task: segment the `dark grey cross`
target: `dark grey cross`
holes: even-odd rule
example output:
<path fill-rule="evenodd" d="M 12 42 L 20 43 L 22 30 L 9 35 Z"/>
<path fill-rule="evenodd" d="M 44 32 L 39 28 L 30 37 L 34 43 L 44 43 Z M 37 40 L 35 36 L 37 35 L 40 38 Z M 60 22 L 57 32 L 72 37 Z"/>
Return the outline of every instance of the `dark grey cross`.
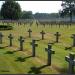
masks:
<path fill-rule="evenodd" d="M 55 51 L 52 51 L 52 47 L 51 44 L 48 44 L 48 48 L 44 48 L 46 49 L 44 50 L 48 52 L 48 56 L 47 65 L 51 66 L 51 58 L 52 54 L 55 54 Z"/>
<path fill-rule="evenodd" d="M 66 56 L 65 59 L 69 64 L 69 66 L 68 73 L 73 74 L 74 72 L 75 61 L 74 56 L 75 58 L 75 54 L 74 53 L 70 53 L 69 56 Z"/>
<path fill-rule="evenodd" d="M 10 41 L 10 45 L 8 46 L 12 46 L 12 41 L 13 37 L 12 34 L 8 34 L 10 35 L 8 37 Z"/>
<path fill-rule="evenodd" d="M 75 47 L 75 33 L 74 35 L 73 33 L 71 38 L 73 38 L 73 47 Z"/>
<path fill-rule="evenodd" d="M 23 45 L 24 39 L 21 35 L 19 39 L 18 39 L 20 42 L 20 49 L 22 52 L 23 48 Z"/>
<path fill-rule="evenodd" d="M 35 57 L 35 49 L 38 45 L 34 42 L 37 40 L 32 40 L 31 44 L 32 46 L 32 56 Z"/>
<path fill-rule="evenodd" d="M 37 28 L 38 26 L 39 25 L 37 21 L 36 22 Z"/>
<path fill-rule="evenodd" d="M 42 25 L 45 27 L 45 24 Z"/>
<path fill-rule="evenodd" d="M 51 29 L 53 25 L 51 22 Z"/>
<path fill-rule="evenodd" d="M 2 41 L 3 35 L 0 31 L 0 44 L 2 44 Z"/>
<path fill-rule="evenodd" d="M 58 44 L 59 40 L 59 36 L 60 36 L 59 32 L 56 32 L 56 34 L 54 34 L 56 37 L 56 41 Z"/>
<path fill-rule="evenodd" d="M 59 29 L 60 27 L 60 22 L 59 24 Z"/>
<path fill-rule="evenodd" d="M 42 32 L 40 32 L 42 35 L 42 40 L 44 40 L 44 35 L 45 33 L 42 29 Z"/>
<path fill-rule="evenodd" d="M 72 24 L 70 22 L 70 28 Z"/>
<path fill-rule="evenodd" d="M 32 30 L 30 29 L 28 30 L 29 34 L 29 38 L 31 38 L 31 34 Z"/>

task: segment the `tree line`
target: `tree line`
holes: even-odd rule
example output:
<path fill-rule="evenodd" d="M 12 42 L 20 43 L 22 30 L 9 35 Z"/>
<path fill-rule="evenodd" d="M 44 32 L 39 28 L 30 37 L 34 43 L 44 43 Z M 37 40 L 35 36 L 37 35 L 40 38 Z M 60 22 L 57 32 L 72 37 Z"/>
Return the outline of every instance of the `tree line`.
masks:
<path fill-rule="evenodd" d="M 62 1 L 61 7 L 62 5 L 62 10 L 61 10 L 57 13 L 38 13 L 40 12 L 33 14 L 33 12 L 31 11 L 22 11 L 20 6 L 17 2 L 13 1 L 5 1 L 2 6 L 0 12 L 0 19 L 12 19 L 10 20 L 15 19 L 13 20 L 18 19 L 52 19 L 61 17 L 62 18 L 69 17 L 70 18 L 70 22 L 72 22 L 72 19 L 75 15 L 75 1 L 73 0 L 66 0 Z"/>

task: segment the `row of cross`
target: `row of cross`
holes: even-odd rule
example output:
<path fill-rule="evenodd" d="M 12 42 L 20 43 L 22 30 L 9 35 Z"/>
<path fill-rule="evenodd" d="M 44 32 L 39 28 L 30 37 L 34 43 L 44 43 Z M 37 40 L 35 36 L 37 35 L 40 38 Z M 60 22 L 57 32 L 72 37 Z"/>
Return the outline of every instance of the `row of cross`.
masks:
<path fill-rule="evenodd" d="M 68 63 L 69 61 L 69 71 L 67 72 L 71 73 L 74 73 L 75 60 L 74 57 L 75 55 L 72 53 L 70 53 L 70 55 L 65 57 L 65 59 Z M 47 55 L 48 58 L 47 61 L 47 65 L 50 66 L 51 66 L 51 62 L 52 54 L 55 54 L 55 51 L 52 50 L 52 46 L 49 42 L 48 47 L 49 48 L 45 48 L 45 52 L 46 50 L 48 54 L 47 53 L 48 57 Z M 35 53 L 36 49 L 36 46 L 37 48 L 38 44 L 36 44 L 36 40 L 33 39 L 31 43 L 30 43 L 32 46 L 32 57 L 35 57 L 36 55 L 36 51 Z M 23 49 L 23 45 L 24 41 L 25 37 L 24 39 L 21 35 L 19 39 L 18 39 L 20 42 L 20 49 L 22 52 Z M 9 46 L 12 46 L 12 41 L 13 37 L 11 33 L 8 37 L 10 39 L 10 43 Z M 2 37 L 3 37 L 2 33 L 0 33 L 0 44 L 2 44 Z M 54 35 L 58 36 L 56 35 L 60 36 L 60 34 L 58 32 Z M 58 37 L 55 38 L 58 39 Z M 71 37 L 74 38 L 75 38 L 75 37 Z M 75 41 L 75 39 L 73 40 Z M 73 43 L 75 44 L 75 42 Z M 74 36 L 75 36 L 75 35 L 74 34 Z M 58 40 L 57 41 L 58 43 Z M 75 45 L 74 45 L 74 46 L 75 46 Z"/>
<path fill-rule="evenodd" d="M 62 35 L 58 32 L 55 33 L 57 34 L 53 34 L 56 36 L 56 41 L 54 42 L 58 43 L 59 41 L 59 37 Z M 75 33 L 74 35 L 73 33 L 71 38 L 73 38 L 73 47 L 75 47 Z M 44 35 L 46 34 L 43 30 L 39 33 L 42 35 L 42 40 L 44 40 Z M 31 34 L 32 30 L 30 29 L 28 30 L 29 34 L 29 38 L 31 38 Z M 0 43 L 2 43 L 2 37 L 3 37 L 2 33 L 0 33 Z M 8 38 L 10 39 L 10 43 L 11 42 L 13 38 L 11 34 L 10 34 Z"/>

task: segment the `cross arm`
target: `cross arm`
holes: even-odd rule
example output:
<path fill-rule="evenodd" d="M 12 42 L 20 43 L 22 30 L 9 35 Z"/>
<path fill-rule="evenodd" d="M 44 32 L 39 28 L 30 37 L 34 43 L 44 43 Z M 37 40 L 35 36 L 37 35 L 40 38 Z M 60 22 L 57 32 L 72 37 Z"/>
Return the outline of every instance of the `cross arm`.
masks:
<path fill-rule="evenodd" d="M 69 61 L 69 56 L 66 56 L 65 59 L 67 61 Z"/>
<path fill-rule="evenodd" d="M 39 44 L 35 44 L 36 48 L 38 45 Z"/>
<path fill-rule="evenodd" d="M 45 51 L 48 51 L 47 47 L 46 49 L 45 47 Z"/>
<path fill-rule="evenodd" d="M 50 52 L 53 54 L 55 54 L 55 51 Z"/>

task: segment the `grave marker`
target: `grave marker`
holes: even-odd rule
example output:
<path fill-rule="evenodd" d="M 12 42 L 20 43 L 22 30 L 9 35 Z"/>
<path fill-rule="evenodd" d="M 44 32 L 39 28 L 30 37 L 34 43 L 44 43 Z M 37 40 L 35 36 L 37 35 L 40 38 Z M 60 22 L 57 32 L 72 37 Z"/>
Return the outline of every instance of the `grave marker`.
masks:
<path fill-rule="evenodd" d="M 71 38 L 73 38 L 73 47 L 75 47 L 75 33 L 74 35 L 73 33 Z"/>
<path fill-rule="evenodd" d="M 55 54 L 55 51 L 52 51 L 52 47 L 51 44 L 48 44 L 48 48 L 44 48 L 46 49 L 44 50 L 48 52 L 48 56 L 47 65 L 50 65 L 51 67 L 51 60 L 52 54 Z"/>
<path fill-rule="evenodd" d="M 59 36 L 60 36 L 59 32 L 56 32 L 56 34 L 54 34 L 56 37 L 56 41 L 58 44 L 59 40 Z"/>
<path fill-rule="evenodd" d="M 10 45 L 8 46 L 12 46 L 12 41 L 13 37 L 12 34 L 8 34 L 10 35 L 8 37 L 10 41 Z"/>
<path fill-rule="evenodd" d="M 32 30 L 30 29 L 28 30 L 29 34 L 29 38 L 31 38 L 31 34 Z"/>
<path fill-rule="evenodd" d="M 39 33 L 42 35 L 42 40 L 44 40 L 45 31 L 44 33 L 43 29 L 42 32 Z"/>
<path fill-rule="evenodd" d="M 45 24 L 43 24 L 43 25 L 45 29 Z"/>
<path fill-rule="evenodd" d="M 75 54 L 71 53 L 68 55 L 70 56 L 66 56 L 65 59 L 69 64 L 69 71 L 68 69 L 69 74 L 73 74 L 74 72 L 75 60 L 74 58 Z"/>
<path fill-rule="evenodd" d="M 35 49 L 38 45 L 34 42 L 37 40 L 32 40 L 31 44 L 32 46 L 32 56 L 35 57 Z"/>
<path fill-rule="evenodd" d="M 0 31 L 0 44 L 2 44 L 3 35 Z"/>
<path fill-rule="evenodd" d="M 20 41 L 20 49 L 22 52 L 23 48 L 24 38 L 21 36 L 20 37 L 18 40 Z"/>
<path fill-rule="evenodd" d="M 60 27 L 60 22 L 59 24 L 59 29 Z"/>
<path fill-rule="evenodd" d="M 38 26 L 39 25 L 37 21 L 36 22 L 37 28 Z"/>

